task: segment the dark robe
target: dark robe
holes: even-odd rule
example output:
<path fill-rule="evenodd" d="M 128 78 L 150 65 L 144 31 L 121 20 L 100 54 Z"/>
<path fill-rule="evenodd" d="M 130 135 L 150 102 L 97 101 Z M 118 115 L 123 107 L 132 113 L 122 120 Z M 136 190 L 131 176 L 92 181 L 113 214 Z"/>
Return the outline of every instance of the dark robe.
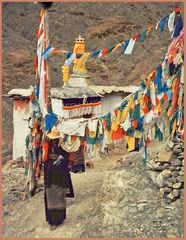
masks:
<path fill-rule="evenodd" d="M 49 158 L 48 158 L 44 164 L 44 179 L 45 191 L 44 196 L 45 206 L 46 220 L 49 224 L 54 225 L 59 225 L 63 223 L 63 222 L 66 218 L 66 202 L 65 197 L 69 197 L 73 198 L 74 197 L 74 193 L 71 179 L 66 160 L 62 155 L 59 155 L 58 159 L 54 161 Z"/>

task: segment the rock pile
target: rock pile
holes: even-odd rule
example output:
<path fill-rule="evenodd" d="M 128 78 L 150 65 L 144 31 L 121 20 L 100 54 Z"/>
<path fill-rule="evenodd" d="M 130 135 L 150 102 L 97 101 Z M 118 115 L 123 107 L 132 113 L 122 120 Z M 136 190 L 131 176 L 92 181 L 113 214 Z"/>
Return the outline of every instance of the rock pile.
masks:
<path fill-rule="evenodd" d="M 165 202 L 170 204 L 178 199 L 183 198 L 183 194 L 184 190 L 183 191 L 184 183 L 184 141 L 181 139 L 175 139 L 171 141 L 169 139 L 167 146 L 166 151 L 162 153 L 159 153 L 154 159 L 149 161 L 148 164 L 148 172 L 150 177 L 155 185 L 159 187 L 160 198 L 165 199 Z"/>

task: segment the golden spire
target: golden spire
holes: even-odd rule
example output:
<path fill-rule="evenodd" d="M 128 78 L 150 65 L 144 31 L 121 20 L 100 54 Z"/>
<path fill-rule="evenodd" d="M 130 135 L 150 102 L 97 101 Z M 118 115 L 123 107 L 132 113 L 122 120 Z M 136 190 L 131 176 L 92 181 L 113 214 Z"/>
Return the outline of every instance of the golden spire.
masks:
<path fill-rule="evenodd" d="M 77 54 L 84 54 L 85 52 L 85 42 L 84 37 L 83 39 L 80 35 L 79 37 L 75 39 L 75 43 L 74 50 L 73 52 Z M 86 69 L 85 64 L 81 64 L 82 59 L 76 57 L 74 61 L 73 69 L 73 73 L 84 74 L 86 73 Z"/>

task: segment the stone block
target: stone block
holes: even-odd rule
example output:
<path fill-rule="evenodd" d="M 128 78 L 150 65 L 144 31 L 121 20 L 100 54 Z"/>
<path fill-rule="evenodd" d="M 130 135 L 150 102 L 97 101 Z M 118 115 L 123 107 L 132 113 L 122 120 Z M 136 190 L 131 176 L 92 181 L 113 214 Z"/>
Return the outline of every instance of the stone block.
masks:
<path fill-rule="evenodd" d="M 177 177 L 179 175 L 178 171 L 172 171 L 172 177 Z"/>
<path fill-rule="evenodd" d="M 162 152 L 164 153 L 159 153 L 158 158 L 157 162 L 158 161 L 159 162 L 170 162 L 171 156 L 172 156 L 172 152 Z"/>
<path fill-rule="evenodd" d="M 170 163 L 172 164 L 170 165 L 175 166 L 182 166 L 182 161 L 178 159 L 176 159 Z"/>
<path fill-rule="evenodd" d="M 180 196 L 180 190 L 178 189 L 173 189 L 172 194 L 175 198 Z"/>
<path fill-rule="evenodd" d="M 163 177 L 167 178 L 171 176 L 171 171 L 166 169 L 161 172 L 161 173 Z"/>
<path fill-rule="evenodd" d="M 183 181 L 184 183 L 184 176 L 182 175 L 181 177 L 180 175 L 176 178 L 177 180 L 177 181 L 182 183 Z"/>
<path fill-rule="evenodd" d="M 178 183 L 173 184 L 173 188 L 177 189 L 181 188 L 182 184 L 181 182 L 176 182 Z"/>
<path fill-rule="evenodd" d="M 176 148 L 178 149 L 173 149 L 173 153 L 178 154 L 182 152 L 182 149 L 180 149 Z"/>
<path fill-rule="evenodd" d="M 172 192 L 170 192 L 167 196 L 168 199 L 173 200 L 176 198 L 174 197 Z"/>
<path fill-rule="evenodd" d="M 172 150 L 174 146 L 174 144 L 170 139 L 167 144 L 167 147 Z"/>

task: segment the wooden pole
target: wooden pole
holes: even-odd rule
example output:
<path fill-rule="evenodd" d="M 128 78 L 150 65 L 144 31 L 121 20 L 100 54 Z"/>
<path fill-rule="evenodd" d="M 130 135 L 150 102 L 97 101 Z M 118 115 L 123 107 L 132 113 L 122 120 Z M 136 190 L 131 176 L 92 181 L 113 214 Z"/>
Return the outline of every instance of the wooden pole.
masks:
<path fill-rule="evenodd" d="M 50 110 L 51 110 L 51 106 L 50 93 L 51 83 L 50 74 L 50 70 L 49 61 L 47 58 L 46 62 L 47 60 L 47 81 L 46 85 L 47 91 L 46 93 L 47 95 L 46 99 L 47 97 L 47 109 Z M 49 16 L 48 11 L 49 10 L 45 9 L 45 21 L 46 37 L 46 47 L 48 47 L 50 43 L 49 36 L 49 18 L 48 20 Z"/>

